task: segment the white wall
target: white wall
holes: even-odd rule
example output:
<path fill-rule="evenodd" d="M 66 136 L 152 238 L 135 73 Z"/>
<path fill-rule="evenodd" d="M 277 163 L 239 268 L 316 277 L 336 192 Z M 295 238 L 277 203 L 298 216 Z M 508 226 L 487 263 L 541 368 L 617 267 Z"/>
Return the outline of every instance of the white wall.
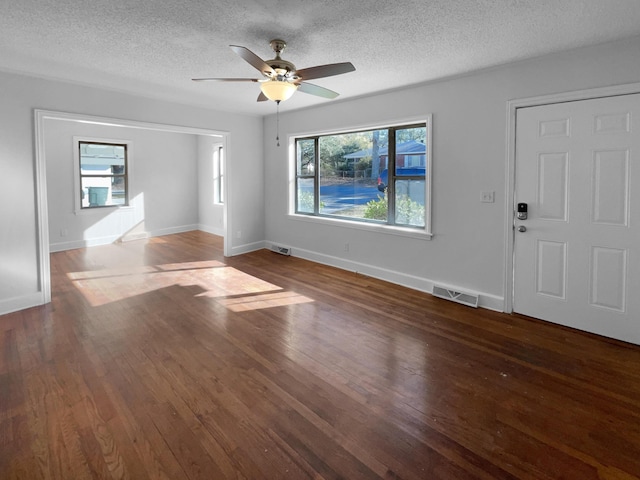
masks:
<path fill-rule="evenodd" d="M 198 228 L 197 135 L 93 124 L 65 120 L 45 119 L 44 136 L 46 154 L 49 234 L 50 250 L 55 251 L 109 243 L 122 238 L 128 239 L 162 235 Z M 128 155 L 129 176 L 128 183 L 130 203 L 128 207 L 115 207 L 76 211 L 75 197 L 78 193 L 74 168 L 76 144 L 73 139 L 77 136 L 93 140 L 129 142 Z"/>
<path fill-rule="evenodd" d="M 34 131 L 34 109 L 56 111 L 229 132 L 227 149 L 228 199 L 228 226 L 243 234 L 229 239 L 231 253 L 237 253 L 261 245 L 264 238 L 263 199 L 262 119 L 254 117 L 171 103 L 68 83 L 53 81 L 10 73 L 0 72 L 0 210 L 0 314 L 38 304 L 43 300 L 42 279 L 39 274 L 38 237 L 36 210 Z"/>
<path fill-rule="evenodd" d="M 404 118 L 433 114 L 433 238 L 429 241 L 371 232 L 344 226 L 329 226 L 295 219 L 287 214 L 289 183 L 287 148 L 274 146 L 276 119 L 273 115 L 264 120 L 266 232 L 266 240 L 293 247 L 293 254 L 429 291 L 434 281 L 480 293 L 482 305 L 502 309 L 505 292 L 505 231 L 511 219 L 511 208 L 507 206 L 507 101 L 515 99 L 640 81 L 640 37 L 629 40 L 562 53 L 386 94 L 335 103 L 328 102 L 323 106 L 280 115 L 280 138 L 292 135 L 391 123 Z M 480 191 L 496 191 L 494 204 L 480 203 Z M 344 243 L 349 243 L 349 252 L 344 251 Z"/>

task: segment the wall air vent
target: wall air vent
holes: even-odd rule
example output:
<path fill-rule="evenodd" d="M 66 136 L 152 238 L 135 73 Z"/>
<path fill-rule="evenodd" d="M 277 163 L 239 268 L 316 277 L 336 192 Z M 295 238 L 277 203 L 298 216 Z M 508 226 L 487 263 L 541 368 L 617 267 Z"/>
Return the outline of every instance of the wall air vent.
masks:
<path fill-rule="evenodd" d="M 271 251 L 278 253 L 282 255 L 290 256 L 291 254 L 291 248 L 289 247 L 281 246 L 273 244 L 271 246 Z"/>
<path fill-rule="evenodd" d="M 478 295 L 463 292 L 445 287 L 444 286 L 434 285 L 432 295 L 441 298 L 459 303 L 476 308 L 477 308 L 479 299 Z"/>

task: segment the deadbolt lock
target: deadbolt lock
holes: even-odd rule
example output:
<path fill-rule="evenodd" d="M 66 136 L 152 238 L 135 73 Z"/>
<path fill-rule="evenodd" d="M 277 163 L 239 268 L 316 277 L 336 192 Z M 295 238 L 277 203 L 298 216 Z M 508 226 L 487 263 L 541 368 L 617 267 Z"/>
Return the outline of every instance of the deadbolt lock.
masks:
<path fill-rule="evenodd" d="M 526 220 L 528 215 L 528 207 L 527 203 L 518 203 L 517 206 L 517 219 L 522 220 Z"/>

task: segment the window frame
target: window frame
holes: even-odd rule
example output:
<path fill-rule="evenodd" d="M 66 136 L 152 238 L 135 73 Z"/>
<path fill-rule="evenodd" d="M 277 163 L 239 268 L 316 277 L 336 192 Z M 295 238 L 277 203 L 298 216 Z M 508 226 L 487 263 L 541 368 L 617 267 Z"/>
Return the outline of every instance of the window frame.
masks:
<path fill-rule="evenodd" d="M 115 209 L 128 209 L 132 208 L 130 203 L 132 152 L 133 151 L 132 142 L 128 140 L 87 137 L 81 137 L 73 136 L 74 166 L 74 205 L 76 214 L 82 214 L 106 208 Z M 81 157 L 80 152 L 81 144 L 91 144 L 106 145 L 123 146 L 125 150 L 125 174 L 110 174 L 90 175 L 82 174 L 81 169 Z M 124 204 L 109 205 L 83 206 L 82 203 L 83 198 L 82 179 L 92 177 L 123 177 L 125 186 L 124 193 Z"/>
<path fill-rule="evenodd" d="M 330 225 L 339 225 L 356 229 L 415 238 L 431 239 L 432 235 L 431 223 L 432 213 L 431 205 L 432 189 L 433 154 L 432 113 L 421 117 L 391 122 L 383 124 L 369 125 L 330 131 L 295 134 L 289 135 L 290 159 L 290 178 L 289 217 L 295 220 Z M 388 151 L 393 153 L 389 158 L 387 167 L 388 173 L 388 184 L 387 193 L 389 217 L 386 222 L 382 221 L 371 221 L 364 219 L 336 216 L 319 212 L 320 181 L 319 174 L 319 137 L 356 133 L 377 130 L 400 130 L 420 126 L 425 126 L 425 140 L 426 144 L 425 159 L 425 226 L 421 227 L 391 223 L 390 219 L 395 222 L 395 179 L 406 180 L 423 180 L 421 176 L 406 176 L 396 177 L 395 172 L 395 143 L 388 146 Z M 314 170 L 313 175 L 298 175 L 297 166 L 297 144 L 298 140 L 314 140 Z M 297 211 L 299 178 L 314 179 L 314 213 Z M 393 157 L 393 170 L 390 164 Z M 395 139 L 395 134 L 389 138 Z"/>
<path fill-rule="evenodd" d="M 295 180 L 293 200 L 294 210 L 294 214 L 305 215 L 310 215 L 319 216 L 319 189 L 315 188 L 319 181 L 319 169 L 317 168 L 319 151 L 319 136 L 301 137 L 295 138 L 293 143 L 294 153 L 294 176 Z M 310 140 L 314 142 L 314 163 L 313 174 L 309 175 L 297 175 L 297 152 L 296 145 L 299 140 Z M 314 185 L 313 199 L 314 201 L 314 212 L 297 212 L 298 198 L 298 191 L 299 179 L 313 179 Z"/>
<path fill-rule="evenodd" d="M 214 191 L 214 204 L 219 205 L 223 205 L 225 202 L 224 177 L 225 173 L 225 163 L 224 146 L 221 144 L 214 144 L 213 161 L 213 169 Z"/>

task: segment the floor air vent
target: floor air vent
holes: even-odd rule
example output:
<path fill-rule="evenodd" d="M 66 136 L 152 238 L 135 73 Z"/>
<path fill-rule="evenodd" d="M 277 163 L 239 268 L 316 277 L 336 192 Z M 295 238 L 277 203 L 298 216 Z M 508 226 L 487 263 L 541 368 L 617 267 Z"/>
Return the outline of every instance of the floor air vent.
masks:
<path fill-rule="evenodd" d="M 436 285 L 434 285 L 432 294 L 437 297 L 445 299 L 459 303 L 476 308 L 477 308 L 479 299 L 477 295 L 462 292 Z"/>
<path fill-rule="evenodd" d="M 284 255 L 289 256 L 291 255 L 291 248 L 272 244 L 271 247 L 271 251 Z"/>

